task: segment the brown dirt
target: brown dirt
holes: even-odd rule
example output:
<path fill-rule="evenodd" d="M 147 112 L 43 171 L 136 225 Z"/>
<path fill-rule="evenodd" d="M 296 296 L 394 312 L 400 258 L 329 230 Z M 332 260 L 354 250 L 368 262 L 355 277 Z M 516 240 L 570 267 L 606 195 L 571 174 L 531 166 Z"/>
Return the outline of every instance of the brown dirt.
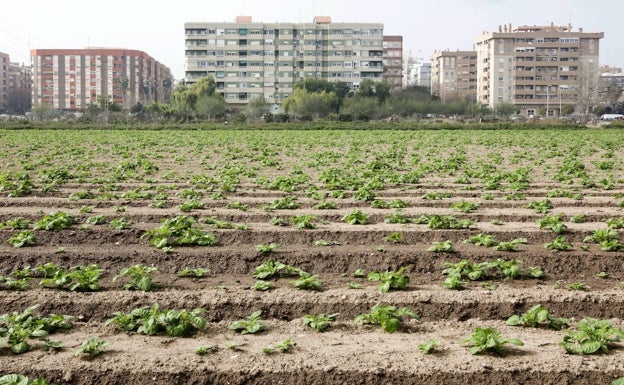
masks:
<path fill-rule="evenodd" d="M 65 231 L 35 231 L 37 246 L 15 249 L 6 244 L 13 231 L 0 229 L 0 275 L 8 276 L 14 269 L 54 262 L 66 267 L 99 263 L 104 269 L 101 292 L 79 293 L 39 287 L 35 277 L 28 291 L 0 290 L 0 314 L 17 311 L 38 303 L 38 312 L 74 315 L 75 327 L 52 338 L 63 342 L 66 349 L 56 353 L 44 352 L 35 339 L 32 352 L 14 356 L 6 344 L 0 345 L 0 374 L 12 372 L 44 377 L 54 384 L 359 384 L 606 384 L 624 373 L 624 349 L 618 344 L 609 354 L 593 356 L 568 355 L 558 344 L 565 332 L 507 327 L 504 321 L 540 302 L 556 316 L 578 320 L 584 317 L 611 319 L 616 326 L 624 327 L 623 253 L 601 251 L 598 246 L 582 242 L 594 229 L 605 228 L 604 219 L 623 215 L 614 196 L 624 190 L 583 189 L 584 199 L 552 198 L 555 213 L 564 213 L 566 218 L 585 213 L 584 223 L 567 223 L 566 239 L 574 245 L 573 251 L 553 252 L 543 247 L 557 236 L 534 223 L 543 216 L 525 207 L 528 201 L 543 199 L 547 191 L 562 187 L 538 176 L 526 194 L 527 200 L 509 201 L 501 191 L 493 191 L 494 200 L 481 199 L 482 190 L 468 191 L 448 178 L 429 178 L 417 184 L 379 191 L 380 198 L 389 201 L 400 198 L 411 205 L 400 212 L 413 219 L 423 214 L 443 214 L 474 220 L 477 228 L 465 230 L 431 230 L 425 225 L 383 223 L 395 209 L 371 209 L 368 203 L 351 199 L 332 199 L 339 207 L 335 210 L 317 210 L 303 191 L 294 192 L 303 208 L 265 212 L 260 207 L 286 195 L 245 181 L 223 201 L 203 197 L 206 207 L 187 214 L 199 219 L 213 217 L 236 224 L 248 223 L 250 230 L 204 228 L 215 233 L 219 242 L 213 247 L 177 247 L 169 254 L 151 247 L 143 233 L 160 225 L 160 219 L 182 214 L 178 207 L 185 199 L 171 196 L 165 208 L 150 207 L 151 200 L 69 200 L 68 196 L 77 190 L 97 190 L 97 183 L 66 183 L 58 191 L 19 198 L 0 197 L 0 223 L 18 215 L 36 221 L 42 214 L 60 209 L 77 217 L 80 223 Z M 208 327 L 190 339 L 124 333 L 103 323 L 115 312 L 156 304 L 169 309 L 204 309 Z M 498 258 L 522 260 L 524 267 L 540 266 L 546 274 L 542 279 L 505 280 L 500 277 L 492 277 L 493 291 L 471 281 L 465 291 L 453 291 L 442 288 L 444 263 L 463 260 L 486 261 Z M 272 258 L 318 275 L 325 289 L 317 292 L 295 290 L 287 277 L 272 281 L 274 289 L 263 293 L 249 289 L 255 281 L 251 274 L 255 267 Z M 494 326 L 506 336 L 523 339 L 525 346 L 510 348 L 505 357 L 473 356 L 459 343 L 477 326 Z M 391 335 L 371 326 L 355 324 L 351 321 L 377 303 L 411 308 L 422 317 L 420 322 L 410 321 L 398 332 Z M 140 263 L 160 268 L 155 278 L 163 287 L 150 292 L 123 291 L 123 278 L 114 279 L 121 268 Z M 393 270 L 406 265 L 411 282 L 405 290 L 381 294 L 375 282 L 352 277 L 354 270 Z M 517 252 L 504 252 L 462 243 L 466 238 L 484 231 L 501 241 L 528 238 Z M 229 324 L 250 314 L 259 309 L 268 330 L 258 335 L 242 336 L 229 330 Z M 75 348 L 92 335 L 112 343 L 102 356 L 90 360 L 73 356 Z M 318 229 L 306 230 L 269 225 L 271 217 L 288 218 L 303 213 L 316 215 Z M 95 214 L 128 218 L 132 229 L 116 231 L 106 226 L 84 225 L 86 218 Z M 328 332 L 318 333 L 303 325 L 304 315 L 341 313 Z M 355 208 L 371 214 L 371 224 L 360 226 L 345 225 L 340 219 Z M 262 348 L 290 338 L 298 345 L 291 353 L 263 354 Z M 175 273 L 186 267 L 203 267 L 211 272 L 203 279 L 178 278 Z M 426 251 L 433 241 L 453 240 L 457 253 L 435 253 Z M 466 214 L 449 209 L 451 203 L 463 200 L 478 202 L 479 210 Z M 425 356 L 416 346 L 432 337 L 440 341 L 439 352 Z M 254 245 L 276 242 L 281 246 L 268 256 L 257 253 Z M 453 192 L 453 198 L 432 201 L 421 198 L 426 192 Z M 383 239 L 394 232 L 401 232 L 406 242 L 392 245 Z M 205 345 L 217 345 L 218 351 L 199 357 L 194 350 Z M 573 281 L 586 283 L 588 291 L 573 291 L 562 288 Z M 247 211 L 228 209 L 226 204 L 237 200 L 250 206 Z M 340 246 L 323 247 L 314 245 L 320 239 L 340 242 Z M 127 192 L 145 183 L 118 183 Z M 184 189 L 190 186 L 163 181 L 159 185 Z M 92 214 L 79 213 L 83 204 L 95 207 Z M 360 283 L 362 289 L 347 289 L 349 282 Z M 177 165 L 162 162 L 163 173 Z M 228 349 L 230 343 L 240 344 L 241 350 Z M 609 278 L 597 278 L 599 272 L 608 272 Z M 125 206 L 125 213 L 115 212 L 117 206 Z M 185 163 L 186 170 L 197 165 Z"/>

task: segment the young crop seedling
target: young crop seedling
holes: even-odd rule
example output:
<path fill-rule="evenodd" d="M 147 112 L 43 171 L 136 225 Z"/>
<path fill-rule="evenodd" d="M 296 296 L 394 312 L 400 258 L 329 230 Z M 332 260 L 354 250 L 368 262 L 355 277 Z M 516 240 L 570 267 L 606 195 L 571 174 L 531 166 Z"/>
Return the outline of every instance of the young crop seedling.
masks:
<path fill-rule="evenodd" d="M 19 248 L 27 246 L 32 246 L 36 245 L 37 241 L 35 235 L 31 231 L 27 230 L 23 230 L 13 235 L 7 240 L 8 244 L 15 248 Z"/>
<path fill-rule="evenodd" d="M 110 342 L 100 340 L 99 337 L 92 337 L 82 343 L 80 347 L 75 351 L 75 356 L 78 356 L 86 354 L 92 358 L 98 356 L 103 352 L 103 348 L 110 345 Z"/>
<path fill-rule="evenodd" d="M 101 225 L 106 223 L 107 222 L 107 218 L 106 216 L 102 214 L 98 214 L 87 218 L 86 221 L 87 224 L 94 225 Z"/>
<path fill-rule="evenodd" d="M 210 270 L 209 269 L 201 268 L 186 268 L 175 274 L 179 277 L 184 278 L 188 277 L 193 278 L 203 278 L 206 274 L 210 272 Z"/>
<path fill-rule="evenodd" d="M 578 322 L 576 329 L 568 331 L 559 344 L 569 353 L 574 354 L 585 354 L 608 353 L 610 346 L 624 339 L 624 330 L 614 327 L 610 321 L 591 318 L 584 318 Z"/>
<path fill-rule="evenodd" d="M 448 240 L 444 241 L 436 241 L 432 243 L 432 247 L 431 245 L 427 250 L 433 252 L 439 252 L 452 253 L 456 252 L 456 250 L 451 240 Z"/>
<path fill-rule="evenodd" d="M 340 245 L 341 243 L 337 241 L 329 241 L 322 239 L 315 241 L 315 245 L 318 246 L 333 246 Z"/>
<path fill-rule="evenodd" d="M 499 356 L 504 354 L 504 345 L 510 343 L 517 346 L 523 346 L 524 344 L 520 339 L 503 339 L 499 331 L 491 327 L 484 328 L 476 327 L 471 335 L 465 339 L 461 341 L 461 344 L 465 346 L 470 347 L 469 352 L 474 355 L 485 353 L 488 353 Z"/>
<path fill-rule="evenodd" d="M 294 276 L 298 276 L 301 270 L 299 269 L 271 259 L 255 268 L 253 275 L 254 278 L 264 280 L 274 278 Z"/>
<path fill-rule="evenodd" d="M 436 339 L 432 338 L 426 342 L 422 343 L 417 346 L 419 350 L 420 350 L 425 354 L 429 354 L 434 353 L 439 343 Z"/>
<path fill-rule="evenodd" d="M 202 356 L 203 356 L 210 353 L 214 353 L 218 351 L 218 347 L 215 345 L 205 345 L 207 346 L 202 346 L 196 349 L 195 352 L 197 355 Z"/>
<path fill-rule="evenodd" d="M 233 201 L 235 202 L 230 202 L 226 207 L 230 209 L 236 209 L 242 211 L 247 211 L 249 208 L 249 206 L 239 201 Z"/>
<path fill-rule="evenodd" d="M 16 217 L 10 219 L 3 223 L 0 223 L 0 229 L 5 228 L 9 228 L 15 230 L 25 230 L 29 229 L 31 225 L 30 221 L 22 217 Z"/>
<path fill-rule="evenodd" d="M 473 202 L 467 201 L 463 201 L 451 204 L 451 209 L 456 211 L 460 211 L 464 213 L 468 213 L 474 211 L 478 209 L 479 205 Z"/>
<path fill-rule="evenodd" d="M 57 231 L 69 228 L 76 223 L 76 219 L 72 216 L 66 213 L 61 211 L 57 211 L 46 215 L 34 224 L 34 230 L 46 230 Z"/>
<path fill-rule="evenodd" d="M 544 247 L 551 250 L 556 251 L 568 251 L 574 249 L 573 245 L 567 242 L 565 236 L 557 236 L 553 242 L 552 242 L 544 244 Z"/>
<path fill-rule="evenodd" d="M 361 314 L 355 317 L 353 322 L 356 323 L 362 322 L 366 324 L 379 325 L 385 332 L 392 333 L 398 330 L 405 317 L 410 317 L 416 320 L 419 319 L 418 315 L 412 310 L 408 308 L 400 308 L 400 309 L 390 305 L 386 306 L 374 305 L 371 309 L 369 313 Z"/>
<path fill-rule="evenodd" d="M 285 198 L 278 199 L 268 205 L 265 205 L 261 207 L 263 211 L 286 210 L 296 210 L 300 208 L 301 204 L 297 202 L 297 197 L 293 195 L 289 195 L 284 197 Z"/>
<path fill-rule="evenodd" d="M 410 281 L 409 276 L 403 274 L 407 267 L 403 267 L 396 271 L 387 271 L 385 272 L 373 271 L 368 274 L 368 280 L 375 282 L 381 282 L 378 288 L 381 293 L 386 293 L 392 290 L 402 290 L 406 288 Z"/>
<path fill-rule="evenodd" d="M 321 281 L 319 281 L 317 275 L 311 275 L 310 273 L 300 270 L 299 273 L 299 278 L 290 282 L 296 288 L 302 290 L 308 290 L 323 291 L 323 285 Z"/>
<path fill-rule="evenodd" d="M 402 234 L 398 232 L 394 232 L 388 236 L 387 236 L 383 239 L 387 242 L 395 244 L 400 244 L 405 242 L 404 238 Z"/>
<path fill-rule="evenodd" d="M 193 218 L 184 216 L 178 216 L 173 218 L 164 219 L 162 225 L 158 228 L 146 231 L 142 237 L 148 237 L 151 244 L 158 249 L 162 249 L 166 247 L 181 246 L 190 246 L 194 245 L 203 246 L 213 246 L 216 242 L 216 237 L 213 233 L 205 232 L 198 226 Z"/>
<path fill-rule="evenodd" d="M 267 346 L 263 348 L 262 347 L 262 352 L 266 354 L 272 354 L 278 351 L 282 353 L 287 353 L 291 351 L 296 345 L 297 344 L 290 339 L 286 339 L 286 340 L 279 342 L 276 346 L 276 347 L 271 346 Z"/>
<path fill-rule="evenodd" d="M 366 214 L 359 210 L 355 210 L 350 213 L 345 215 L 342 219 L 342 221 L 351 225 L 365 225 L 369 223 L 369 221 L 370 215 Z"/>
<path fill-rule="evenodd" d="M 251 288 L 257 291 L 267 291 L 271 289 L 272 287 L 271 283 L 266 281 L 260 280 L 259 280 L 255 282 L 255 283 Z"/>
<path fill-rule="evenodd" d="M 12 352 L 19 354 L 29 351 L 31 347 L 28 343 L 28 339 L 45 337 L 62 329 L 68 329 L 72 327 L 71 321 L 72 316 L 58 315 L 52 314 L 48 317 L 39 316 L 33 313 L 38 306 L 37 304 L 26 309 L 22 312 L 16 312 L 0 315 L 0 341 L 8 343 Z"/>
<path fill-rule="evenodd" d="M 276 250 L 279 246 L 279 244 L 271 242 L 272 243 L 255 245 L 255 248 L 258 253 L 263 254 L 268 254 Z"/>
<path fill-rule="evenodd" d="M 547 215 L 537 221 L 540 229 L 547 229 L 552 231 L 557 234 L 561 234 L 567 230 L 567 226 L 563 222 L 563 213 L 556 215 Z"/>
<path fill-rule="evenodd" d="M 297 229 L 316 229 L 317 225 L 312 222 L 317 219 L 314 215 L 308 214 L 303 214 L 297 216 L 291 217 L 291 223 L 293 223 Z"/>
<path fill-rule="evenodd" d="M 205 207 L 205 203 L 201 201 L 193 199 L 183 203 L 179 208 L 181 211 L 185 212 L 189 212 L 193 210 L 203 209 Z"/>
<path fill-rule="evenodd" d="M 304 324 L 320 332 L 324 331 L 330 327 L 331 322 L 340 314 L 338 313 L 327 315 L 323 314 L 313 315 L 308 315 L 304 316 Z"/>
<path fill-rule="evenodd" d="M 607 229 L 597 229 L 593 231 L 591 235 L 584 238 L 583 242 L 600 244 L 604 242 L 611 241 L 615 240 L 615 241 L 619 240 L 619 234 L 615 229 L 609 228 Z"/>
<path fill-rule="evenodd" d="M 32 380 L 25 376 L 20 374 L 8 374 L 6 375 L 0 376 L 0 385 L 50 385 L 50 383 L 42 377 Z"/>
<path fill-rule="evenodd" d="M 242 334 L 255 334 L 261 332 L 265 330 L 265 326 L 260 322 L 260 316 L 262 312 L 259 310 L 250 315 L 246 320 L 242 320 L 236 321 L 231 324 L 229 328 L 233 330 Z"/>
<path fill-rule="evenodd" d="M 552 202 L 548 199 L 544 199 L 539 201 L 534 201 L 525 206 L 527 208 L 532 209 L 537 213 L 541 214 L 545 214 L 549 212 L 553 207 Z"/>
<path fill-rule="evenodd" d="M 497 246 L 499 242 L 492 236 L 488 234 L 480 233 L 478 235 L 474 235 L 463 241 L 463 243 L 471 243 L 477 246 L 492 247 Z"/>
<path fill-rule="evenodd" d="M 126 217 L 121 217 L 119 218 L 114 218 L 110 221 L 109 226 L 114 230 L 120 231 L 123 230 L 131 228 L 132 222 L 125 218 Z"/>
<path fill-rule="evenodd" d="M 113 282 L 120 277 L 128 277 L 130 281 L 123 285 L 123 290 L 134 290 L 149 291 L 160 286 L 159 284 L 153 281 L 152 273 L 160 271 L 159 269 L 153 266 L 146 266 L 139 264 L 122 269 L 118 275 L 113 278 Z"/>
<path fill-rule="evenodd" d="M 135 331 L 141 334 L 148 335 L 155 335 L 161 333 L 165 333 L 170 336 L 175 337 L 183 337 L 190 336 L 205 328 L 206 324 L 206 319 L 200 315 L 205 311 L 199 308 L 191 311 L 183 310 L 162 310 L 157 303 L 149 307 L 137 308 L 128 313 L 117 312 L 113 313 L 113 318 L 106 320 L 105 325 L 113 324 L 127 332 Z"/>
<path fill-rule="evenodd" d="M 552 316 L 546 308 L 539 304 L 537 304 L 521 315 L 511 315 L 506 322 L 507 325 L 512 326 L 524 326 L 536 328 L 541 327 L 557 330 L 561 330 L 563 328 L 568 326 L 568 320 L 564 318 L 557 318 Z"/>
<path fill-rule="evenodd" d="M 510 252 L 517 251 L 518 249 L 518 245 L 521 244 L 526 244 L 528 239 L 524 238 L 518 238 L 510 241 L 499 242 L 498 244 L 493 247 L 493 250 L 498 251 L 503 251 Z"/>
<path fill-rule="evenodd" d="M 403 224 L 408 224 L 412 222 L 412 220 L 408 217 L 403 214 L 402 214 L 399 209 L 398 211 L 384 219 L 384 223 Z"/>

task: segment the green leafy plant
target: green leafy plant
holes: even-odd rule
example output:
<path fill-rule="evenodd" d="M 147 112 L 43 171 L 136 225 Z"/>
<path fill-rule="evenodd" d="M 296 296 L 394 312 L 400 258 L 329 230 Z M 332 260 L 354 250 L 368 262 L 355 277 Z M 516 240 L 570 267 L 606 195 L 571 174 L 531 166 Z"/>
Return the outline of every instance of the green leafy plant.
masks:
<path fill-rule="evenodd" d="M 591 235 L 584 238 L 583 242 L 600 244 L 604 242 L 616 240 L 615 241 L 619 240 L 619 235 L 617 231 L 611 227 L 607 229 L 597 229 L 593 231 Z"/>
<path fill-rule="evenodd" d="M 127 332 L 135 331 L 140 334 L 153 335 L 164 333 L 173 337 L 183 337 L 190 336 L 205 328 L 206 324 L 206 319 L 200 315 L 205 311 L 199 308 L 191 311 L 186 310 L 162 309 L 157 303 L 149 307 L 145 307 L 133 309 L 130 313 L 117 312 L 113 313 L 113 317 L 105 322 L 105 325 L 113 324 Z"/>
<path fill-rule="evenodd" d="M 564 285 L 565 289 L 573 291 L 583 291 L 587 290 L 587 286 L 585 283 L 581 282 L 574 282 Z"/>
<path fill-rule="evenodd" d="M 395 244 L 400 244 L 405 242 L 405 240 L 403 236 L 400 232 L 394 232 L 388 236 L 387 236 L 383 239 L 387 242 Z"/>
<path fill-rule="evenodd" d="M 210 353 L 214 353 L 218 351 L 218 347 L 215 345 L 205 345 L 207 346 L 202 346 L 196 349 L 195 352 L 197 355 L 202 356 L 203 356 Z"/>
<path fill-rule="evenodd" d="M 324 331 L 330 327 L 331 322 L 340 314 L 338 313 L 328 315 L 322 314 L 312 315 L 308 315 L 304 316 L 304 324 L 320 332 Z"/>
<path fill-rule="evenodd" d="M 378 288 L 381 293 L 386 293 L 391 290 L 402 290 L 406 288 L 410 281 L 409 276 L 403 274 L 408 267 L 402 267 L 396 271 L 387 271 L 385 272 L 373 271 L 368 274 L 368 280 L 375 282 L 381 282 Z"/>
<path fill-rule="evenodd" d="M 389 305 L 388 306 L 374 305 L 371 309 L 369 313 L 361 314 L 355 317 L 353 322 L 356 323 L 362 322 L 366 324 L 378 325 L 386 332 L 392 333 L 398 330 L 405 317 L 410 317 L 418 320 L 419 318 L 417 314 L 412 310 L 408 308 L 399 308 Z"/>
<path fill-rule="evenodd" d="M 336 203 L 331 201 L 322 201 L 313 206 L 314 209 L 324 210 L 322 209 L 337 209 L 337 207 L 338 207 Z"/>
<path fill-rule="evenodd" d="M 318 227 L 317 226 L 313 221 L 317 219 L 314 215 L 308 214 L 301 214 L 303 215 L 299 215 L 292 217 L 291 216 L 291 221 L 295 226 L 298 229 L 315 229 Z"/>
<path fill-rule="evenodd" d="M 253 277 L 259 279 L 263 280 L 272 278 L 277 277 L 283 277 L 294 276 L 299 275 L 300 269 L 285 264 L 275 260 L 271 259 L 255 268 L 253 275 Z"/>
<path fill-rule="evenodd" d="M 488 234 L 480 233 L 478 235 L 474 235 L 463 241 L 463 243 L 471 243 L 477 245 L 475 246 L 479 246 L 490 247 L 497 246 L 499 242 L 492 236 Z"/>
<path fill-rule="evenodd" d="M 624 338 L 624 330 L 614 327 L 610 321 L 591 318 L 584 318 L 578 322 L 576 329 L 568 331 L 559 344 L 569 353 L 574 354 L 585 354 L 608 353 L 610 346 Z"/>
<path fill-rule="evenodd" d="M 498 355 L 504 355 L 504 345 L 510 343 L 517 346 L 523 346 L 524 344 L 520 339 L 503 339 L 499 331 L 491 327 L 484 328 L 476 327 L 471 335 L 465 339 L 461 341 L 462 345 L 470 347 L 469 352 L 474 355 L 478 354 L 487 353 Z"/>
<path fill-rule="evenodd" d="M 160 286 L 159 284 L 153 281 L 152 273 L 159 271 L 159 269 L 153 266 L 146 266 L 139 264 L 122 269 L 118 275 L 113 278 L 113 281 L 120 277 L 126 277 L 130 280 L 122 286 L 124 290 L 134 290 L 149 291 Z"/>
<path fill-rule="evenodd" d="M 258 253 L 263 254 L 268 254 L 276 250 L 279 246 L 279 244 L 271 242 L 272 243 L 255 245 L 255 248 Z"/>
<path fill-rule="evenodd" d="M 107 219 L 106 215 L 100 214 L 99 215 L 95 215 L 87 218 L 86 221 L 87 224 L 94 225 L 101 225 L 106 223 Z"/>
<path fill-rule="evenodd" d="M 545 214 L 549 212 L 553 207 L 552 202 L 548 199 L 544 199 L 539 201 L 534 201 L 525 206 L 527 208 L 533 209 L 537 213 L 541 214 Z"/>
<path fill-rule="evenodd" d="M 563 222 L 563 213 L 556 215 L 547 215 L 537 221 L 540 229 L 549 229 L 557 234 L 561 234 L 567 230 L 567 226 Z"/>
<path fill-rule="evenodd" d="M 228 203 L 227 208 L 240 210 L 241 211 L 247 211 L 249 208 L 250 207 L 246 204 L 239 201 L 236 201 Z"/>
<path fill-rule="evenodd" d="M 193 210 L 202 209 L 205 207 L 205 203 L 201 201 L 193 199 L 183 203 L 179 208 L 181 211 L 185 212 L 189 212 Z"/>
<path fill-rule="evenodd" d="M 210 270 L 209 269 L 201 268 L 185 268 L 177 273 L 176 275 L 183 278 L 187 277 L 194 278 L 201 278 L 205 276 L 206 274 L 210 272 Z"/>
<path fill-rule="evenodd" d="M 518 245 L 527 243 L 527 239 L 525 238 L 518 238 L 513 240 L 500 242 L 497 245 L 493 247 L 493 250 L 498 251 L 505 251 L 510 252 L 519 250 L 518 249 Z"/>
<path fill-rule="evenodd" d="M 413 222 L 410 218 L 403 214 L 402 214 L 399 209 L 398 211 L 384 219 L 384 223 L 407 224 Z"/>
<path fill-rule="evenodd" d="M 448 240 L 444 241 L 434 241 L 430 247 L 426 250 L 433 252 L 439 252 L 452 253 L 456 252 L 456 250 L 451 240 Z"/>
<path fill-rule="evenodd" d="M 151 244 L 155 247 L 161 249 L 166 247 L 199 245 L 200 246 L 213 246 L 216 242 L 216 237 L 213 233 L 205 232 L 198 226 L 193 218 L 182 216 L 178 216 L 173 218 L 163 220 L 162 225 L 155 229 L 149 230 L 144 233 L 143 237 L 148 237 Z"/>
<path fill-rule="evenodd" d="M 311 275 L 310 273 L 300 270 L 299 273 L 299 278 L 290 282 L 296 288 L 302 290 L 314 290 L 319 291 L 323 290 L 323 285 L 321 281 L 319 281 L 317 275 Z"/>
<path fill-rule="evenodd" d="M 315 245 L 318 246 L 333 246 L 340 245 L 341 243 L 337 241 L 329 241 L 322 239 L 315 241 Z"/>
<path fill-rule="evenodd" d="M 458 202 L 451 204 L 451 209 L 453 210 L 460 211 L 466 213 L 468 213 L 474 211 L 478 209 L 479 205 L 473 202 L 467 201 L 460 201 L 462 202 Z"/>
<path fill-rule="evenodd" d="M 573 245 L 567 242 L 565 236 L 558 236 L 551 242 L 544 245 L 545 248 L 555 251 L 568 251 L 574 249 Z"/>
<path fill-rule="evenodd" d="M 24 230 L 11 236 L 7 241 L 11 246 L 15 248 L 19 248 L 27 246 L 32 246 L 36 245 L 37 241 L 35 236 L 32 232 L 27 230 Z"/>
<path fill-rule="evenodd" d="M 511 315 L 506 322 L 507 325 L 512 326 L 524 326 L 538 328 L 536 327 L 541 327 L 559 330 L 568 325 L 568 320 L 564 318 L 557 318 L 552 316 L 548 310 L 540 304 L 537 304 L 529 309 L 528 311 L 521 315 Z"/>
<path fill-rule="evenodd" d="M 46 276 L 38 283 L 42 286 L 53 286 L 57 288 L 83 292 L 88 291 L 96 291 L 100 290 L 100 279 L 102 274 L 102 270 L 98 264 L 94 264 L 87 266 L 77 266 L 73 267 L 68 271 L 61 267 L 50 264 L 45 264 L 36 268 L 44 272 Z"/>
<path fill-rule="evenodd" d="M 91 357 L 95 357 L 99 355 L 103 352 L 103 348 L 110 345 L 110 342 L 100 340 L 99 337 L 92 337 L 82 343 L 80 347 L 76 350 L 75 355 L 78 356 L 85 354 L 89 355 Z"/>
<path fill-rule="evenodd" d="M 231 324 L 229 328 L 242 334 L 255 334 L 261 332 L 265 330 L 265 326 L 260 322 L 260 316 L 262 312 L 259 310 L 250 315 L 247 319 L 243 320 L 236 321 Z"/>
<path fill-rule="evenodd" d="M 251 288 L 257 291 L 265 291 L 270 290 L 272 286 L 270 282 L 265 281 L 261 280 L 257 280 Z"/>
<path fill-rule="evenodd" d="M 301 204 L 297 201 L 297 197 L 293 195 L 290 195 L 276 200 L 268 205 L 265 205 L 260 208 L 265 211 L 271 211 L 280 209 L 283 210 L 285 209 L 290 210 L 295 210 L 300 208 Z"/>
<path fill-rule="evenodd" d="M 9 228 L 15 230 L 26 230 L 30 228 L 31 224 L 29 220 L 22 217 L 16 217 L 9 219 L 4 223 L 0 223 L 0 229 L 5 228 L 3 227 Z"/>
<path fill-rule="evenodd" d="M 342 221 L 351 225 L 366 225 L 369 221 L 370 215 L 364 213 L 360 210 L 355 210 L 350 213 L 345 215 L 342 219 Z"/>
<path fill-rule="evenodd" d="M 109 224 L 112 229 L 120 231 L 120 230 L 124 230 L 130 228 L 132 224 L 133 223 L 124 217 L 120 217 L 122 218 L 113 218 L 110 222 Z"/>
<path fill-rule="evenodd" d="M 23 312 L 16 312 L 4 314 L 0 316 L 0 343 L 8 343 L 12 351 L 17 354 L 25 353 L 31 349 L 28 340 L 32 338 L 40 338 L 45 337 L 62 329 L 65 330 L 72 327 L 71 321 L 72 316 L 58 315 L 52 314 L 47 317 L 43 317 L 36 314 L 34 312 L 38 305 L 34 305 L 25 309 Z"/>
<path fill-rule="evenodd" d="M 72 216 L 64 212 L 60 211 L 56 211 L 46 215 L 35 223 L 34 228 L 36 230 L 50 230 L 57 231 L 69 228 L 76 223 L 76 219 Z"/>
<path fill-rule="evenodd" d="M 286 340 L 279 342 L 276 346 L 276 347 L 271 346 L 267 346 L 262 349 L 263 353 L 268 354 L 272 354 L 278 351 L 282 353 L 286 353 L 291 351 L 296 345 L 297 344 L 290 339 L 286 339 Z"/>
<path fill-rule="evenodd" d="M 34 380 L 30 380 L 29 378 L 23 375 L 19 374 L 8 374 L 6 375 L 0 376 L 0 385 L 51 385 L 48 381 L 41 377 Z"/>
<path fill-rule="evenodd" d="M 425 354 L 429 354 L 433 353 L 436 349 L 439 343 L 436 339 L 432 338 L 432 339 L 420 344 L 416 347 L 420 350 Z"/>

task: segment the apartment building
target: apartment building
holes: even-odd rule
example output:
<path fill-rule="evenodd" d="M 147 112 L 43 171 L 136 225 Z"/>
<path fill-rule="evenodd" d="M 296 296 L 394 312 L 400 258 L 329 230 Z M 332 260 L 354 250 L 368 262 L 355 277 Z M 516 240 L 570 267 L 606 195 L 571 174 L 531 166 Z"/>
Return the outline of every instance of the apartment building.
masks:
<path fill-rule="evenodd" d="M 521 114 L 530 116 L 542 114 L 549 116 L 560 116 L 564 105 L 574 105 L 577 113 L 586 114 L 596 101 L 599 75 L 599 43 L 605 34 L 601 32 L 584 32 L 582 28 L 574 31 L 571 25 L 563 26 L 521 26 L 514 28 L 510 25 L 499 26 L 498 32 L 485 32 L 476 41 L 478 64 L 478 87 L 477 100 L 493 108 L 500 103 L 510 103 L 520 106 Z"/>
<path fill-rule="evenodd" d="M 11 62 L 9 64 L 8 79 L 8 96 L 7 109 L 9 113 L 22 114 L 30 110 L 32 105 L 32 67 L 17 63 Z"/>
<path fill-rule="evenodd" d="M 403 65 L 403 36 L 383 36 L 383 78 L 390 85 L 392 90 L 395 91 L 402 89 Z"/>
<path fill-rule="evenodd" d="M 215 79 L 218 93 L 224 96 L 227 103 L 244 104 L 252 99 L 262 97 L 270 103 L 279 104 L 293 94 L 293 85 L 301 79 L 308 77 L 322 78 L 332 82 L 344 82 L 356 90 L 363 79 L 383 80 L 383 23 L 333 23 L 329 16 L 316 16 L 312 23 L 271 23 L 253 22 L 250 16 L 240 16 L 233 22 L 218 23 L 206 22 L 195 22 L 185 23 L 185 82 L 192 83 L 202 77 L 211 76 Z"/>
<path fill-rule="evenodd" d="M 9 55 L 4 53 L 0 52 L 0 113 L 6 112 L 8 99 L 8 76 L 10 61 Z"/>
<path fill-rule="evenodd" d="M 477 53 L 474 51 L 435 51 L 431 57 L 431 94 L 439 97 L 444 102 L 455 100 L 476 100 L 477 94 Z"/>
<path fill-rule="evenodd" d="M 165 102 L 170 99 L 173 83 L 173 78 L 170 69 L 142 51 L 112 48 L 87 48 L 85 49 L 37 49 L 31 51 L 33 78 L 33 107 L 48 105 L 55 109 L 72 111 L 83 110 L 91 103 L 96 103 L 101 96 L 112 102 L 120 104 L 126 109 L 138 103 L 146 105 L 155 102 Z"/>

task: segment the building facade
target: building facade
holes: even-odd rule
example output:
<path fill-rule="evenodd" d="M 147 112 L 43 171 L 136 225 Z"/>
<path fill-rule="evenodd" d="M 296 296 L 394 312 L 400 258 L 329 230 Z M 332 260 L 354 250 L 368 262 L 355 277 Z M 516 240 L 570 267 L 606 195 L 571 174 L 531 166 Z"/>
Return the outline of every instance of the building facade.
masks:
<path fill-rule="evenodd" d="M 404 57 L 403 74 L 403 87 L 416 86 L 428 88 L 431 91 L 431 83 L 432 63 L 428 62 L 425 62 L 424 58 L 420 57 L 415 57 L 411 51 Z"/>
<path fill-rule="evenodd" d="M 584 114 L 597 102 L 597 96 L 599 73 L 599 43 L 604 33 L 585 32 L 581 29 L 574 31 L 571 26 L 521 26 L 513 29 L 511 25 L 499 26 L 498 32 L 485 32 L 476 42 L 478 61 L 478 87 L 477 100 L 494 108 L 501 103 L 510 103 L 519 106 L 521 114 L 531 116 L 535 115 L 556 116 L 562 115 L 563 105 L 573 105 L 577 113 Z"/>
<path fill-rule="evenodd" d="M 474 51 L 435 51 L 431 57 L 431 94 L 439 97 L 444 102 L 455 100 L 476 100 L 477 94 L 477 53 Z"/>
<path fill-rule="evenodd" d="M 395 91 L 402 89 L 403 65 L 403 36 L 383 36 L 383 79 L 390 85 L 392 90 Z"/>
<path fill-rule="evenodd" d="M 10 63 L 10 59 L 9 55 L 4 53 L 0 52 L 0 113 L 5 113 L 7 109 L 8 97 L 8 76 Z"/>
<path fill-rule="evenodd" d="M 31 109 L 32 105 L 32 67 L 17 63 L 9 63 L 8 80 L 8 97 L 7 108 L 8 112 L 15 114 L 23 114 Z"/>
<path fill-rule="evenodd" d="M 247 16 L 240 16 L 235 22 L 223 23 L 185 23 L 185 83 L 193 83 L 202 77 L 211 76 L 215 79 L 218 93 L 222 95 L 228 103 L 245 104 L 251 99 L 263 97 L 268 103 L 279 104 L 293 94 L 293 85 L 302 78 L 311 77 L 325 79 L 331 82 L 345 82 L 353 89 L 357 89 L 362 79 L 383 80 L 383 24 L 373 23 L 333 23 L 330 17 L 322 16 L 315 17 L 313 23 L 257 23 Z"/>
<path fill-rule="evenodd" d="M 48 105 L 55 109 L 73 111 L 84 110 L 90 103 L 97 103 L 99 98 L 103 97 L 107 100 L 121 105 L 126 109 L 138 103 L 146 105 L 155 102 L 165 102 L 169 100 L 172 91 L 173 81 L 171 70 L 144 52 L 135 50 L 104 48 L 87 48 L 85 49 L 40 49 L 31 51 L 33 78 L 33 107 Z"/>

